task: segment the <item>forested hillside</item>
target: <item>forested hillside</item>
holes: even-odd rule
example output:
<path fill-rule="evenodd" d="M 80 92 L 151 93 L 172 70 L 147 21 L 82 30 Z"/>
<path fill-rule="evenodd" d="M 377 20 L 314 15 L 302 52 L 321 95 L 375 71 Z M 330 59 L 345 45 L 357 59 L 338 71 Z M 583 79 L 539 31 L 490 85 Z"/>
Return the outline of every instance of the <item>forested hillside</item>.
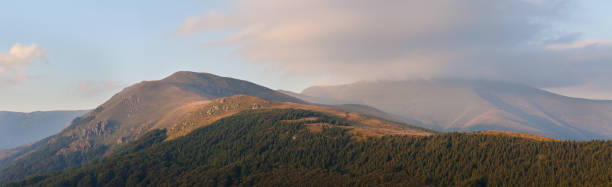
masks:
<path fill-rule="evenodd" d="M 56 174 L 31 177 L 26 180 L 13 183 L 8 186 L 127 186 L 150 185 L 172 186 L 255 185 L 263 186 L 278 185 L 293 186 L 298 185 L 391 185 L 424 186 L 597 186 L 612 185 L 612 141 L 575 142 L 571 141 L 538 141 L 507 136 L 474 134 L 450 133 L 427 136 L 389 136 L 362 138 L 355 133 L 347 130 L 351 123 L 341 119 L 306 110 L 248 110 L 217 121 L 211 125 L 200 128 L 187 135 L 168 141 L 161 141 L 166 138 L 165 130 L 156 130 L 101 161 L 83 168 Z M 320 129 L 312 128 L 312 124 L 323 124 Z"/>

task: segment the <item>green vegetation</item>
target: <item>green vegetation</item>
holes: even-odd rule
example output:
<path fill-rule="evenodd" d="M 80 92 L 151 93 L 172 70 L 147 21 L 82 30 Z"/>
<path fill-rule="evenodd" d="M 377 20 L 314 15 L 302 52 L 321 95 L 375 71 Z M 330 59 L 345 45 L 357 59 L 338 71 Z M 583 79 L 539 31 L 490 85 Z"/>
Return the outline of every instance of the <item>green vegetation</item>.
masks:
<path fill-rule="evenodd" d="M 351 125 L 344 121 L 316 112 L 301 110 L 260 110 L 242 112 L 196 130 L 185 136 L 169 141 L 160 141 L 166 138 L 164 130 L 156 130 L 114 154 L 100 161 L 82 168 L 59 173 L 33 177 L 8 185 L 13 186 L 134 186 L 148 185 L 167 186 L 259 185 L 264 186 L 283 185 L 287 186 L 304 185 L 326 186 L 331 185 L 395 185 L 418 186 L 599 186 L 612 184 L 612 141 L 571 142 L 543 142 L 504 136 L 451 133 L 429 136 L 392 136 L 357 140 L 345 129 L 336 126 Z M 321 122 L 330 123 L 334 127 L 324 127 L 322 132 L 317 133 L 308 131 L 304 124 L 309 122 L 296 120 L 306 117 L 315 117 Z"/>

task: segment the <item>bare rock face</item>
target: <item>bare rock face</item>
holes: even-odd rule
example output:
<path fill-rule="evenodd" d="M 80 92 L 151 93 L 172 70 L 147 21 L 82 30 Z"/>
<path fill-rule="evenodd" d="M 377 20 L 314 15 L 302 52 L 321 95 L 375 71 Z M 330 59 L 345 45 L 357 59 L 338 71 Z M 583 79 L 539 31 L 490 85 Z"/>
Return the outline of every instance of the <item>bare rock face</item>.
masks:
<path fill-rule="evenodd" d="M 116 142 L 118 144 L 122 144 L 130 142 L 128 141 L 128 137 L 120 137 L 122 138 L 118 138 Z"/>
<path fill-rule="evenodd" d="M 250 108 L 254 110 L 262 108 L 263 107 L 259 104 L 255 103 L 253 103 L 252 107 Z"/>
<path fill-rule="evenodd" d="M 92 127 L 85 129 L 82 130 L 81 134 L 81 138 L 88 139 L 92 138 L 93 137 L 101 137 L 113 134 L 114 130 L 115 130 L 114 125 L 110 122 L 106 120 L 102 121 L 97 121 Z"/>
<path fill-rule="evenodd" d="M 88 152 L 93 146 L 92 142 L 88 140 L 84 139 L 80 139 L 70 143 L 68 146 L 61 149 L 55 154 L 58 155 L 67 155 L 74 152 Z"/>

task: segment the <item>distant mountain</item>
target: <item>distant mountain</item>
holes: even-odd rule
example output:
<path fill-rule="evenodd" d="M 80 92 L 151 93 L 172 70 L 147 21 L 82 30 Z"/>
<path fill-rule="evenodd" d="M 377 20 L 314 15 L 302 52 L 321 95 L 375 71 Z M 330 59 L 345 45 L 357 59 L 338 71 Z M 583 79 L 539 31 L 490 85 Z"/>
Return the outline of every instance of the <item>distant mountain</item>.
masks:
<path fill-rule="evenodd" d="M 15 112 L 10 112 L 0 111 L 0 150 L 15 148 L 22 145 L 29 144 L 60 132 L 64 128 L 69 125 L 71 120 L 86 113 L 88 110 L 75 110 L 73 111 L 43 111 L 27 113 Z"/>
<path fill-rule="evenodd" d="M 361 104 L 375 107 L 412 123 L 437 130 L 446 131 L 468 131 L 497 130 L 523 132 L 531 133 L 561 139 L 583 140 L 596 139 L 612 139 L 612 101 L 592 100 L 565 97 L 542 90 L 522 85 L 502 82 L 455 80 L 434 80 L 430 81 L 402 81 L 364 82 L 335 86 L 317 86 L 306 89 L 300 94 L 292 95 L 310 102 L 328 104 Z"/>
<path fill-rule="evenodd" d="M 71 125 L 58 134 L 29 146 L 3 153 L 4 159 L 0 158 L 0 184 L 10 181 L 20 179 L 30 175 L 47 173 L 72 168 L 77 168 L 87 163 L 111 154 L 153 130 L 166 129 L 170 138 L 180 137 L 198 128 L 209 124 L 220 119 L 245 110 L 262 109 L 303 109 L 316 111 L 338 116 L 356 124 L 355 131 L 364 132 L 378 136 L 394 134 L 428 135 L 434 132 L 430 130 L 396 122 L 375 119 L 355 113 L 322 106 L 307 105 L 304 101 L 270 89 L 245 81 L 205 73 L 183 72 L 178 72 L 166 78 L 158 81 L 145 81 L 126 88 L 98 107 L 73 121 Z M 356 106 L 344 106 L 357 110 L 372 110 Z M 326 124 L 315 124 L 312 128 L 325 128 Z"/>
<path fill-rule="evenodd" d="M 209 125 L 200 127 L 181 137 L 168 139 L 168 130 L 153 130 L 104 159 L 79 169 L 30 177 L 7 185 L 12 186 L 507 186 L 612 186 L 612 141 L 562 142 L 536 136 L 521 138 L 524 134 L 497 132 L 473 133 L 446 133 L 427 136 L 387 136 L 380 138 L 352 122 L 338 116 L 310 110 L 278 109 L 246 110 L 218 120 Z M 216 106 L 229 107 L 247 103 L 263 104 L 262 107 L 272 107 L 276 104 L 254 98 L 239 96 L 216 101 L 214 105 L 201 109 L 208 112 Z M 196 112 L 185 121 L 186 125 L 199 121 L 206 121 L 209 114 Z"/>

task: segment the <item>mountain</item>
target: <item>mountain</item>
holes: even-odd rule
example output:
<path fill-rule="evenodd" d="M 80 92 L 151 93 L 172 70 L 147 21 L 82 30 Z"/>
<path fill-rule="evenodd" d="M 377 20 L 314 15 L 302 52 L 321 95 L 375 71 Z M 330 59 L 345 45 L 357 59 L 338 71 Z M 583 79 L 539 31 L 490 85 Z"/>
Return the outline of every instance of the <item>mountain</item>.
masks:
<path fill-rule="evenodd" d="M 612 185 L 612 141 L 595 141 L 585 142 L 538 140 L 515 137 L 521 135 L 515 132 L 507 136 L 493 135 L 502 132 L 484 133 L 447 133 L 424 136 L 376 136 L 364 131 L 356 131 L 356 124 L 341 117 L 311 110 L 295 109 L 277 109 L 252 109 L 236 113 L 194 130 L 183 136 L 170 138 L 167 130 L 153 130 L 104 159 L 79 169 L 44 175 L 40 175 L 12 183 L 6 186 L 601 186 Z M 186 122 L 207 121 L 207 114 L 194 113 Z M 263 100 L 241 96 L 232 100 L 267 104 Z M 229 101 L 217 100 L 218 104 L 225 104 Z M 216 107 L 204 107 L 203 112 Z"/>
<path fill-rule="evenodd" d="M 84 115 L 73 120 L 71 124 L 60 133 L 31 145 L 6 153 L 0 161 L 0 184 L 10 181 L 21 179 L 27 176 L 53 172 L 71 168 L 78 168 L 87 163 L 100 159 L 113 153 L 150 132 L 155 130 L 166 129 L 170 139 L 181 137 L 200 127 L 210 124 L 217 120 L 245 110 L 264 109 L 286 109 L 291 108 L 312 110 L 340 117 L 355 124 L 350 132 L 367 132 L 371 135 L 378 136 L 395 134 L 428 135 L 435 133 L 434 131 L 385 120 L 378 120 L 373 117 L 327 107 L 310 105 L 301 100 L 284 94 L 249 82 L 205 73 L 183 72 L 178 72 L 166 78 L 158 81 L 145 81 L 126 88 L 98 107 Z M 318 129 L 327 128 L 326 124 L 313 124 L 311 128 Z"/>
<path fill-rule="evenodd" d="M 81 117 L 87 124 L 75 126 L 63 132 L 64 136 L 68 135 L 80 137 L 81 141 L 95 139 L 103 136 L 103 144 L 113 146 L 129 141 L 141 135 L 154 128 L 163 128 L 168 126 L 188 112 L 215 99 L 240 94 L 249 95 L 275 101 L 303 103 L 303 101 L 246 81 L 209 74 L 182 71 L 175 73 L 168 77 L 158 81 L 145 81 L 126 88 L 114 96 L 109 100 L 89 113 Z"/>
<path fill-rule="evenodd" d="M 75 110 L 73 111 L 43 111 L 27 113 L 15 112 L 8 112 L 0 111 L 0 150 L 6 149 L 10 149 L 27 144 L 29 144 L 55 134 L 59 132 L 69 124 L 71 120 L 86 113 L 86 110 Z"/>
<path fill-rule="evenodd" d="M 518 84 L 488 81 L 447 80 L 396 81 L 364 82 L 334 86 L 318 86 L 307 88 L 300 94 L 292 95 L 310 102 L 328 104 L 361 104 L 375 107 L 402 119 L 418 125 L 441 131 L 466 131 L 499 130 L 531 133 L 559 139 L 581 140 L 600 139 L 612 139 L 612 101 L 590 100 L 566 97 L 538 89 Z"/>

